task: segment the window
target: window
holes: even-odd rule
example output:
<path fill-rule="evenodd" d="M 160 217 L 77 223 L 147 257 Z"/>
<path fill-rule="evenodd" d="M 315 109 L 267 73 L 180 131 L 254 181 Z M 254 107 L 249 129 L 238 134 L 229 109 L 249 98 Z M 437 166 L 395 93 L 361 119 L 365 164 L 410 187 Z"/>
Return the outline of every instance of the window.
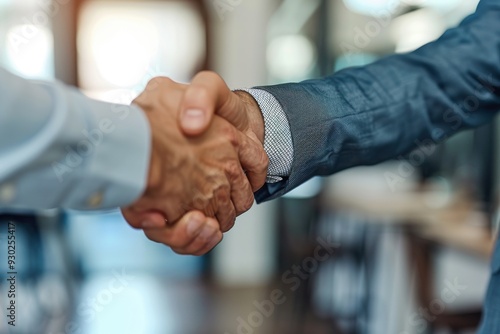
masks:
<path fill-rule="evenodd" d="M 89 1 L 84 4 L 80 15 L 78 41 L 78 67 L 81 87 L 92 96 L 101 99 L 127 103 L 131 101 L 116 101 L 116 92 L 129 92 L 133 95 L 141 91 L 149 79 L 155 76 L 167 76 L 178 81 L 187 81 L 203 63 L 206 55 L 206 33 L 202 17 L 190 1 L 141 2 Z"/>
<path fill-rule="evenodd" d="M 28 78 L 45 79 L 50 79 L 54 77 L 54 46 L 52 30 L 52 19 L 50 10 L 45 5 L 34 0 L 17 1 L 5 0 L 0 0 L 0 44 L 3 46 L 0 50 L 0 64 L 14 73 Z"/>

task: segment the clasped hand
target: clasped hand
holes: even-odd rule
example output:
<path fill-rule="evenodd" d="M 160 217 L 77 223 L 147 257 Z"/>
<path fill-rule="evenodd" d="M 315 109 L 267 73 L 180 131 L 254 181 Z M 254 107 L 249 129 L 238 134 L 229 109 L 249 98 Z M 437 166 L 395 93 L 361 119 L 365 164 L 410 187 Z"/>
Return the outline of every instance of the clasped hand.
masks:
<path fill-rule="evenodd" d="M 214 74 L 205 72 L 198 75 L 191 85 L 183 85 L 166 78 L 155 78 L 149 82 L 144 92 L 133 102 L 145 112 L 150 125 L 152 147 L 147 187 L 140 199 L 128 207 L 122 209 L 123 216 L 133 227 L 143 229 L 148 239 L 168 245 L 177 253 L 199 255 L 205 254 L 222 240 L 222 233 L 228 231 L 234 224 L 236 217 L 250 209 L 254 201 L 254 192 L 264 185 L 269 161 L 263 147 L 263 116 L 248 117 L 239 98 L 227 88 L 222 79 Z M 215 112 L 225 117 L 212 116 Z"/>

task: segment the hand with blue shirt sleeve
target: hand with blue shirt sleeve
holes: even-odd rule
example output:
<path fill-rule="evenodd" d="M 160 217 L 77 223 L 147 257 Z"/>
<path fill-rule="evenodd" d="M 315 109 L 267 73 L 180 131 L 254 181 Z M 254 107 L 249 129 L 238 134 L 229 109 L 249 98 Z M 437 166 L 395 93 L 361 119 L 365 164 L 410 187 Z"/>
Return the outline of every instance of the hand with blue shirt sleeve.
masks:
<path fill-rule="evenodd" d="M 409 53 L 392 55 L 366 66 L 349 68 L 323 78 L 296 83 L 287 83 L 243 91 L 232 92 L 218 75 L 211 73 L 202 73 L 195 78 L 181 106 L 180 123 L 186 135 L 197 136 L 208 127 L 214 114 L 225 118 L 241 130 L 260 135 L 269 158 L 269 170 L 266 184 L 256 194 L 257 203 L 277 198 L 316 176 L 326 176 L 355 166 L 371 165 L 406 154 L 419 145 L 433 146 L 460 131 L 490 122 L 500 109 L 500 0 L 482 0 L 474 14 L 464 19 L 458 27 L 448 30 L 437 40 Z M 387 180 L 392 186 L 399 181 Z"/>
<path fill-rule="evenodd" d="M 225 119 L 216 116 L 204 134 L 196 138 L 187 138 L 180 129 L 177 119 L 177 111 L 188 86 L 176 83 L 167 78 L 155 78 L 148 85 L 145 91 L 133 102 L 144 111 L 149 121 L 152 132 L 152 147 L 150 168 L 146 190 L 139 200 L 123 210 L 124 217 L 136 228 L 145 228 L 145 233 L 150 239 L 170 245 L 178 253 L 203 254 L 204 249 L 192 252 L 194 248 L 186 249 L 186 238 L 175 237 L 172 232 L 176 222 L 189 210 L 198 210 L 190 216 L 197 219 L 186 227 L 191 234 L 198 232 L 203 245 L 210 249 L 223 238 L 220 232 L 228 231 L 234 224 L 236 216 L 248 210 L 254 203 L 253 192 L 264 184 L 267 167 L 267 157 L 259 140 L 249 134 L 239 131 Z M 204 217 L 217 218 L 207 231 L 199 228 Z"/>
<path fill-rule="evenodd" d="M 262 200 L 262 195 L 266 193 L 268 189 L 275 187 L 282 187 L 290 176 L 295 153 L 290 125 L 286 114 L 278 101 L 273 95 L 262 89 L 256 89 L 232 91 L 217 73 L 205 71 L 196 75 L 186 91 L 180 106 L 179 125 L 187 136 L 196 137 L 204 133 L 210 125 L 214 115 L 224 118 L 238 129 L 252 138 L 259 140 L 262 144 L 269 161 L 267 171 L 265 187 L 258 188 L 255 195 L 258 202 Z"/>
<path fill-rule="evenodd" d="M 177 125 L 177 109 L 186 86 L 177 84 L 166 78 L 157 78 L 150 82 L 145 92 L 130 106 L 101 102 L 90 99 L 77 90 L 60 84 L 25 80 L 0 68 L 0 208 L 0 212 L 27 212 L 55 208 L 94 211 L 122 207 L 125 218 L 134 227 L 143 229 L 150 239 L 170 246 L 178 253 L 200 255 L 214 247 L 222 238 L 222 232 L 233 226 L 235 217 L 248 209 L 253 203 L 253 188 L 261 186 L 264 182 L 267 163 L 261 144 L 238 131 L 224 119 L 215 119 L 211 128 L 200 138 L 186 138 Z M 244 170 L 252 171 L 251 183 Z"/>

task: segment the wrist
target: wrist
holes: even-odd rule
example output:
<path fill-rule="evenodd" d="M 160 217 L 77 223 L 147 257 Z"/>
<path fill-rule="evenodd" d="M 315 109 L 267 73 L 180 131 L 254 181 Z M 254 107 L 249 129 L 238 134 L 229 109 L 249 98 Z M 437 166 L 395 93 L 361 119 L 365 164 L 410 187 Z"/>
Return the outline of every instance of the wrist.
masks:
<path fill-rule="evenodd" d="M 146 193 L 154 189 L 160 184 L 161 180 L 161 159 L 159 159 L 160 153 L 157 151 L 159 150 L 157 137 L 157 133 L 154 122 L 151 118 L 151 113 L 144 111 L 149 124 L 151 133 L 150 140 L 150 152 L 149 167 L 146 187 L 145 192 Z"/>
<path fill-rule="evenodd" d="M 252 95 L 244 91 L 235 91 L 234 93 L 239 97 L 245 107 L 245 111 L 248 117 L 250 130 L 254 133 L 261 144 L 264 144 L 265 132 L 265 125 L 263 115 L 260 108 L 258 104 L 255 100 Z"/>

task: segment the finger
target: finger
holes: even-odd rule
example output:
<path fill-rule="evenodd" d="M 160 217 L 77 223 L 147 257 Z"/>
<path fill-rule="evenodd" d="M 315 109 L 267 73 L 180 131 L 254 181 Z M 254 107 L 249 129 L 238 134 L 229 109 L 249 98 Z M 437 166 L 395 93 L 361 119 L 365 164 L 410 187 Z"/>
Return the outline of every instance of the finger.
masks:
<path fill-rule="evenodd" d="M 186 247 L 182 248 L 172 248 L 176 253 L 184 255 L 193 255 L 200 256 L 206 254 L 222 241 L 223 237 L 222 232 L 218 229 L 219 223 L 215 219 L 211 218 L 207 218 L 206 225 L 210 226 L 214 232 L 211 236 L 208 231 L 206 235 L 200 234 L 197 238 Z"/>
<path fill-rule="evenodd" d="M 151 100 L 152 95 L 158 91 L 161 86 L 172 85 L 174 83 L 170 78 L 166 77 L 153 77 L 147 84 L 143 92 L 133 100 L 132 104 L 138 105 L 147 106 L 151 105 L 152 99 Z"/>
<path fill-rule="evenodd" d="M 146 219 L 150 217 L 155 218 L 155 223 L 159 223 L 159 216 L 150 216 L 146 213 L 157 213 L 162 216 L 163 221 L 167 221 L 169 223 L 173 223 L 181 219 L 185 215 L 188 210 L 181 205 L 179 198 L 175 198 L 167 200 L 162 197 L 156 197 L 149 195 L 147 195 L 137 201 L 130 207 L 132 212 L 135 213 L 136 218 L 140 214 L 141 219 Z M 196 208 L 189 208 L 192 209 L 198 209 Z"/>
<path fill-rule="evenodd" d="M 229 88 L 222 78 L 218 75 L 212 72 L 205 71 L 196 75 L 187 89 L 184 94 L 180 109 L 181 114 L 180 119 L 181 128 L 186 135 L 191 136 L 196 136 L 201 134 L 206 131 L 215 113 L 226 119 L 237 128 L 242 131 L 248 129 L 248 119 L 244 108 L 239 99 Z"/>
<path fill-rule="evenodd" d="M 164 215 L 161 212 L 153 210 L 144 212 L 135 211 L 131 206 L 127 208 L 122 208 L 121 211 L 124 218 L 133 228 L 140 229 L 161 228 L 166 226 L 167 222 Z"/>
<path fill-rule="evenodd" d="M 261 145 L 257 143 L 257 141 L 251 139 L 246 135 L 238 131 L 237 133 L 238 139 L 238 155 L 241 166 L 244 170 L 254 192 L 260 189 L 264 185 L 266 181 L 269 162 L 268 156 Z"/>
<path fill-rule="evenodd" d="M 238 216 L 250 209 L 254 202 L 254 195 L 250 183 L 238 162 L 232 162 L 227 164 L 225 168 L 226 174 L 230 183 L 231 187 L 231 200 L 234 206 L 236 213 Z M 225 226 L 223 230 L 225 233 L 228 229 Z M 231 228 L 232 226 L 228 227 Z"/>
<path fill-rule="evenodd" d="M 204 255 L 208 253 L 220 243 L 222 242 L 223 238 L 223 233 L 220 231 L 218 231 L 218 232 L 211 242 L 208 243 L 203 247 L 199 250 L 195 252 L 189 253 L 196 256 L 200 256 Z"/>
<path fill-rule="evenodd" d="M 236 217 L 236 210 L 231 199 L 231 194 L 229 190 L 230 189 L 223 188 L 216 190 L 215 197 L 215 202 L 217 210 L 215 215 L 219 223 L 222 232 L 226 232 L 231 229 L 234 225 Z"/>
<path fill-rule="evenodd" d="M 203 246 L 204 245 L 212 241 L 212 240 L 219 230 L 218 223 L 212 219 L 208 219 L 199 211 L 192 211 L 183 216 L 176 224 L 165 227 L 161 229 L 154 229 L 144 230 L 145 235 L 151 240 L 156 242 L 161 243 L 176 249 L 189 249 L 190 245 L 195 242 L 202 243 L 198 239 L 203 240 Z"/>

